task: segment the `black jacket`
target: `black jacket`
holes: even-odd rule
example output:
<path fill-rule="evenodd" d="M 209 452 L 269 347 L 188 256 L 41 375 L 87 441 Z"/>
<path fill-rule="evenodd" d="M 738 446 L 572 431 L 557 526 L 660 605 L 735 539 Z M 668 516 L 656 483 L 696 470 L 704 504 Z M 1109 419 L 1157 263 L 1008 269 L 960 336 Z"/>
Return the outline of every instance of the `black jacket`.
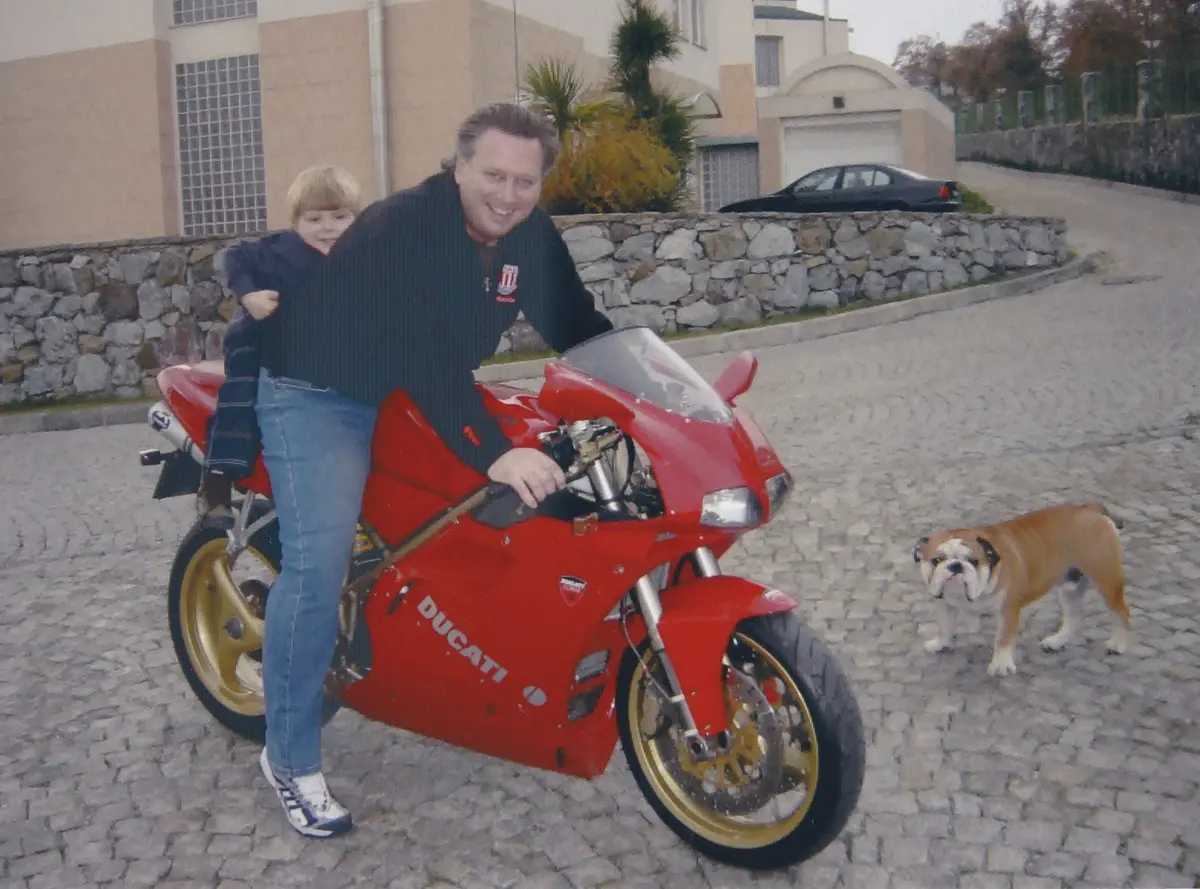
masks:
<path fill-rule="evenodd" d="M 311 284 L 295 299 L 280 302 L 284 375 L 327 386 L 364 403 L 377 404 L 396 388 L 404 389 L 450 448 L 465 462 L 482 472 L 511 445 L 486 410 L 471 374 L 494 351 L 500 338 L 522 312 L 552 348 L 561 351 L 613 327 L 594 307 L 592 296 L 582 284 L 568 250 L 549 216 L 539 209 L 500 242 L 496 270 L 487 280 L 477 244 L 468 237 L 458 187 L 448 172 L 371 205 L 340 238 Z"/>
<path fill-rule="evenodd" d="M 248 475 L 253 469 L 260 443 L 260 434 L 255 411 L 259 370 L 263 366 L 275 374 L 281 362 L 278 311 L 258 322 L 242 309 L 227 329 L 223 342 L 226 379 L 219 390 L 217 408 L 211 421 L 206 458 L 206 467 L 234 479 Z M 306 244 L 294 230 L 288 230 L 236 245 L 226 253 L 226 267 L 229 289 L 239 298 L 255 290 L 269 289 L 279 291 L 281 303 L 310 281 L 323 258 L 320 252 Z"/>

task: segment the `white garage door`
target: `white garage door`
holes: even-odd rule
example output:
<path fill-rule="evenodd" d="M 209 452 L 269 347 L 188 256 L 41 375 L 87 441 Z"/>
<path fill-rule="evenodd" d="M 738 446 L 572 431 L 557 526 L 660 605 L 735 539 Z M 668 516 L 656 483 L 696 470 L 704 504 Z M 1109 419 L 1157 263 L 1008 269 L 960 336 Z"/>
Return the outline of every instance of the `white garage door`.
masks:
<path fill-rule="evenodd" d="M 784 186 L 817 168 L 856 163 L 886 163 L 899 165 L 903 164 L 899 119 L 892 116 L 886 119 L 871 121 L 849 121 L 824 124 L 799 123 L 789 126 L 785 120 L 784 141 Z"/>

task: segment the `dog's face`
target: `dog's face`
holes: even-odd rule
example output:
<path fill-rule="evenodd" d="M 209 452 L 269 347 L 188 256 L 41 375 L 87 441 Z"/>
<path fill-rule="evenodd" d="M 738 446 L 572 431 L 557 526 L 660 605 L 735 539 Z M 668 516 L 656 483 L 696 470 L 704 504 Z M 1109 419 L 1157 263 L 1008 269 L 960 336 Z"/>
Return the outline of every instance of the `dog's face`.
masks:
<path fill-rule="evenodd" d="M 944 532 L 939 535 L 920 539 L 914 547 L 913 557 L 933 598 L 952 600 L 961 597 L 972 603 L 991 590 L 990 580 L 1000 558 L 987 539 L 959 532 Z"/>

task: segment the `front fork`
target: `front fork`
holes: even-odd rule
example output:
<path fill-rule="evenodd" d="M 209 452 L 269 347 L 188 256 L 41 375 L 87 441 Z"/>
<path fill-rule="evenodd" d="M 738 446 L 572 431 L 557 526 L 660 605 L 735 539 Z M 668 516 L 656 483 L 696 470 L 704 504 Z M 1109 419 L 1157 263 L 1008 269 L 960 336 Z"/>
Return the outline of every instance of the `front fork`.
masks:
<path fill-rule="evenodd" d="M 650 647 L 661 665 L 667 686 L 667 696 L 683 728 L 684 740 L 693 756 L 699 760 L 711 759 L 718 753 L 700 732 L 673 664 L 666 650 L 659 628 L 663 612 L 658 586 L 645 574 L 637 582 L 634 588 L 634 594 L 645 624 Z M 716 557 L 708 547 L 699 547 L 693 553 L 700 576 L 706 578 L 720 576 L 720 570 Z M 718 744 L 725 732 L 718 734 Z"/>

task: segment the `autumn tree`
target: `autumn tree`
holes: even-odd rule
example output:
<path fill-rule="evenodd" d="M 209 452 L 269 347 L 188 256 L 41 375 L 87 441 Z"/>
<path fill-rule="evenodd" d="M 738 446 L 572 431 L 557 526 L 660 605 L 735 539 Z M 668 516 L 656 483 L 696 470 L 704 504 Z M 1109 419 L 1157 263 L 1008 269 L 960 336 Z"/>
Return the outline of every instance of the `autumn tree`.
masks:
<path fill-rule="evenodd" d="M 923 34 L 904 41 L 899 45 L 893 66 L 911 85 L 940 93 L 942 85 L 946 78 L 946 69 L 948 62 L 948 51 L 945 43 Z"/>

